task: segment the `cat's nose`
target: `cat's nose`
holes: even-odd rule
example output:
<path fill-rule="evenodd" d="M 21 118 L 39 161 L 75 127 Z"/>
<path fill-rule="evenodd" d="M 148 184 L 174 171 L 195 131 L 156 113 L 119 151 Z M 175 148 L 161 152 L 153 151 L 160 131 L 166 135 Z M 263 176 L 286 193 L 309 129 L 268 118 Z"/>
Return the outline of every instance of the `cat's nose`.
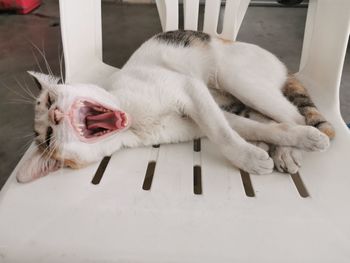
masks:
<path fill-rule="evenodd" d="M 57 108 L 53 108 L 49 110 L 49 116 L 52 123 L 58 125 L 63 118 L 64 117 L 64 113 L 56 107 Z"/>

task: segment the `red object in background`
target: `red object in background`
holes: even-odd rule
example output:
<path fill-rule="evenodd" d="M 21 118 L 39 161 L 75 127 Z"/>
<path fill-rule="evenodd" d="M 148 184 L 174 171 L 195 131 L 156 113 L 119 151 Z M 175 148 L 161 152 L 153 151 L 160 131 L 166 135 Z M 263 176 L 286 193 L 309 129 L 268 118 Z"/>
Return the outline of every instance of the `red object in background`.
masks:
<path fill-rule="evenodd" d="M 41 2 L 41 0 L 0 0 L 0 10 L 13 10 L 20 14 L 25 14 L 29 13 L 39 6 L 40 6 Z"/>

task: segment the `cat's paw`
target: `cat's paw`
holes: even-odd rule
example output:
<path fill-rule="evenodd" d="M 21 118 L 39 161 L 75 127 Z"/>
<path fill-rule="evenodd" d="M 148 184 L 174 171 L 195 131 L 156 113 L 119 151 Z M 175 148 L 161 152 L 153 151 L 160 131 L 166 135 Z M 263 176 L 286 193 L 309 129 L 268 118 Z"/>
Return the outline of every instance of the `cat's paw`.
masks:
<path fill-rule="evenodd" d="M 249 144 L 247 144 L 246 148 L 241 152 L 241 156 L 240 157 L 241 163 L 237 165 L 238 167 L 247 172 L 251 174 L 267 174 L 272 173 L 274 165 L 273 161 L 270 157 L 267 152 L 253 145 Z"/>
<path fill-rule="evenodd" d="M 302 151 L 299 149 L 292 147 L 280 146 L 276 146 L 271 149 L 270 153 L 275 165 L 275 167 L 279 172 L 283 172 L 291 174 L 295 174 L 299 169 L 301 165 L 302 159 Z"/>
<path fill-rule="evenodd" d="M 313 127 L 309 126 L 300 127 L 301 130 L 302 128 L 302 132 L 298 134 L 300 134 L 297 147 L 303 149 L 307 151 L 324 151 L 329 147 L 330 143 L 328 136 L 323 133 L 317 129 Z"/>

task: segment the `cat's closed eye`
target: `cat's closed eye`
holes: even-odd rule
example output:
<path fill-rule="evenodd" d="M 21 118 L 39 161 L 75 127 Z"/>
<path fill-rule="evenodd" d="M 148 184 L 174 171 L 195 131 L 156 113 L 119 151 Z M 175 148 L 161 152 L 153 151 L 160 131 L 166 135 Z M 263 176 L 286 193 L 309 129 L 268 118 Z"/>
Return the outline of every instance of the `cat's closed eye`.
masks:
<path fill-rule="evenodd" d="M 46 146 L 49 147 L 50 145 L 51 138 L 53 133 L 53 131 L 52 127 L 49 126 L 47 129 L 46 134 L 46 139 L 45 137 L 46 141 L 45 139 L 46 143 Z"/>
<path fill-rule="evenodd" d="M 50 108 L 53 102 L 53 101 L 49 93 L 48 92 L 46 105 L 48 109 Z"/>

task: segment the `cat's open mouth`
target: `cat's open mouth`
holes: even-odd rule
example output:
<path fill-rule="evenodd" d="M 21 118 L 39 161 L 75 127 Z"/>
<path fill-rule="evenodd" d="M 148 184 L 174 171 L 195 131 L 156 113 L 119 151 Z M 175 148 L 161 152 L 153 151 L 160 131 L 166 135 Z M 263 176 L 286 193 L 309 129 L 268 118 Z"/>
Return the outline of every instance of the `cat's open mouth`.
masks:
<path fill-rule="evenodd" d="M 72 108 L 73 112 L 71 121 L 74 128 L 78 134 L 81 139 L 90 140 L 97 139 L 108 135 L 116 131 L 122 130 L 128 126 L 128 119 L 126 113 L 119 110 L 112 109 L 108 107 L 104 106 L 99 103 L 89 100 L 79 100 L 74 103 Z"/>

